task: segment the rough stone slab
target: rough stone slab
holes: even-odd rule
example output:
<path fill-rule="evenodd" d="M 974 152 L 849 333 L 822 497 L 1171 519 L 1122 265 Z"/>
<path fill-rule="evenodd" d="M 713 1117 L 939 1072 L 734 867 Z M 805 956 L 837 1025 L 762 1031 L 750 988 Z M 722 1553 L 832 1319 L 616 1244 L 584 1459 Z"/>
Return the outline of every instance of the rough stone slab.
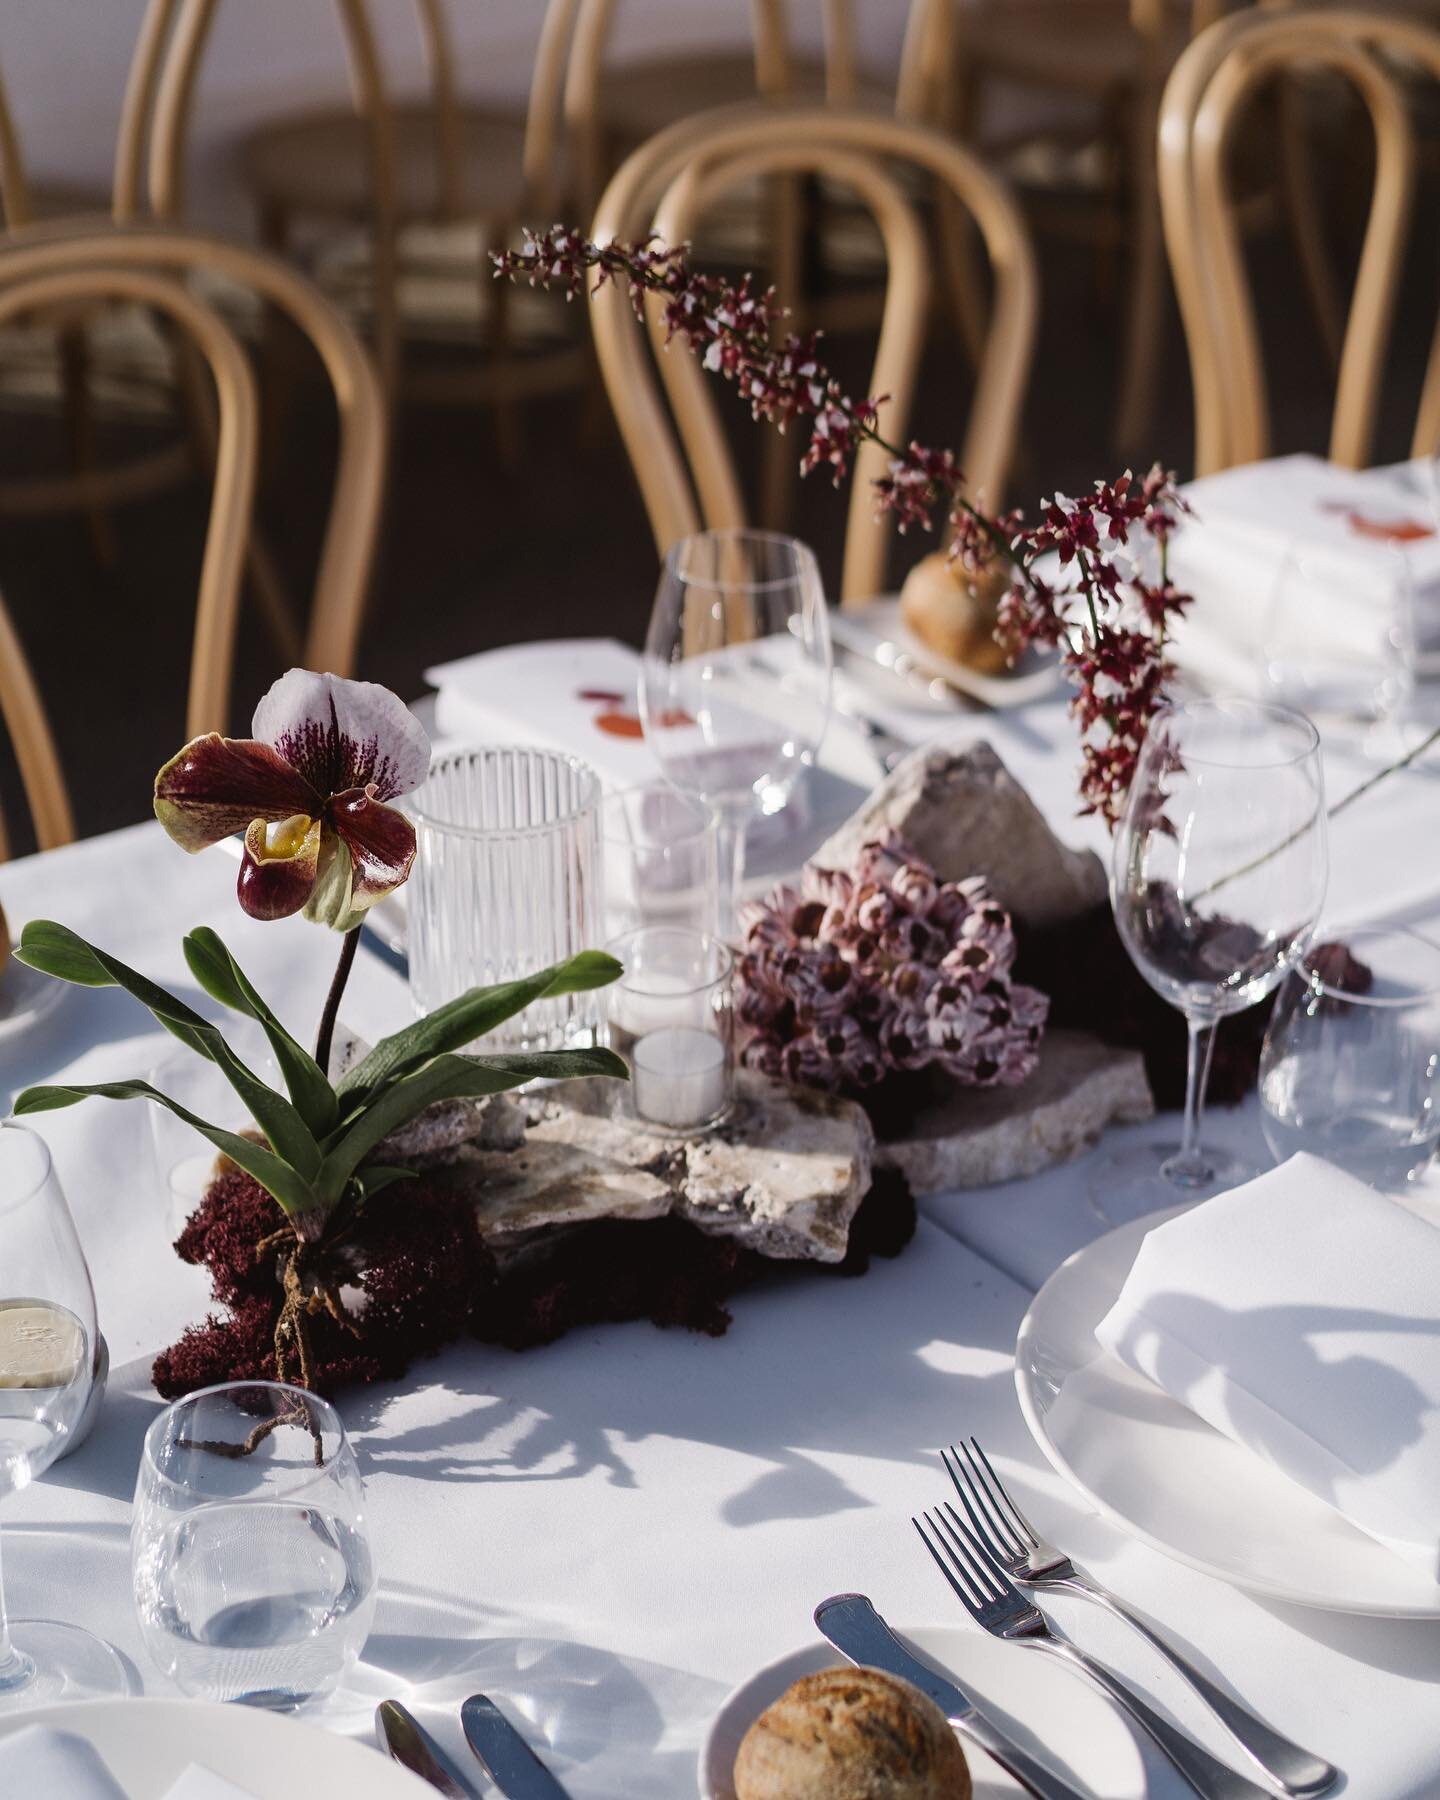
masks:
<path fill-rule="evenodd" d="M 453 1160 L 459 1145 L 474 1142 L 487 1149 L 506 1150 L 518 1148 L 525 1136 L 525 1109 L 506 1093 L 475 1099 L 460 1098 L 437 1102 L 383 1140 L 373 1154 L 373 1160 L 416 1167 L 431 1166 Z M 331 1058 L 330 1078 L 336 1082 L 367 1055 L 373 1047 L 342 1024 L 337 1027 Z"/>
<path fill-rule="evenodd" d="M 1072 1158 L 1093 1145 L 1109 1124 L 1142 1121 L 1155 1111 L 1140 1053 L 1109 1047 L 1085 1033 L 1053 1029 L 1044 1035 L 1038 1067 L 1026 1083 L 1017 1088 L 967 1089 L 956 1087 L 921 1111 L 906 1138 L 877 1145 L 876 1163 L 903 1171 L 916 1195 L 986 1186 L 1028 1176 Z"/>
<path fill-rule="evenodd" d="M 657 1134 L 626 1115 L 624 1085 L 600 1078 L 562 1083 L 527 1095 L 528 1130 L 522 1148 L 507 1151 L 460 1145 L 450 1161 L 449 1176 L 473 1196 L 482 1233 L 500 1262 L 534 1248 L 546 1233 L 602 1220 L 642 1220 L 674 1214 L 712 1235 L 726 1236 L 773 1259 L 839 1262 L 846 1253 L 850 1223 L 871 1182 L 873 1134 L 868 1117 L 854 1102 L 786 1087 L 751 1072 L 738 1074 L 736 1107 L 724 1125 L 708 1135 L 689 1139 Z"/>
<path fill-rule="evenodd" d="M 863 844 L 890 827 L 934 867 L 943 881 L 956 881 L 983 874 L 994 897 L 1021 923 L 1039 927 L 1060 923 L 1105 902 L 1108 887 L 1102 861 L 1091 851 L 1074 851 L 1060 842 L 1022 786 L 1010 774 L 992 747 L 982 741 L 961 752 L 931 746 L 917 749 L 895 768 L 854 815 L 821 846 L 811 860 L 821 867 L 853 868 Z"/>

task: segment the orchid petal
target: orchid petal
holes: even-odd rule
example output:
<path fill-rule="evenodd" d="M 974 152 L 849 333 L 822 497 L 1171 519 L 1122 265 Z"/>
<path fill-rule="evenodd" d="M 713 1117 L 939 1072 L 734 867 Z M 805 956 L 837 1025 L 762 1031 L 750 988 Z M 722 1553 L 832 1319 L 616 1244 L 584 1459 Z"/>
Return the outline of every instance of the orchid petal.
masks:
<path fill-rule="evenodd" d="M 364 909 L 352 905 L 352 860 L 349 850 L 332 829 L 327 829 L 322 835 L 319 865 L 314 886 L 304 905 L 305 919 L 344 933 L 362 922 Z"/>
<path fill-rule="evenodd" d="M 252 725 L 255 737 L 267 743 L 325 796 L 373 785 L 379 800 L 386 801 L 413 790 L 426 778 L 430 757 L 430 741 L 418 721 L 398 697 L 382 685 L 292 668 L 272 686 L 256 708 Z"/>
<path fill-rule="evenodd" d="M 322 840 L 322 820 L 299 814 L 275 823 L 258 818 L 252 821 L 245 833 L 245 852 L 236 888 L 241 906 L 250 916 L 266 921 L 291 916 L 305 905 L 315 887 Z"/>
<path fill-rule="evenodd" d="M 416 835 L 411 819 L 379 799 L 373 786 L 334 796 L 329 814 L 337 834 L 349 850 L 352 863 L 352 906 L 360 911 L 394 890 L 408 878 L 416 855 Z"/>
<path fill-rule="evenodd" d="M 154 809 L 157 818 L 173 840 L 188 852 L 196 852 L 247 828 L 253 820 L 283 820 L 301 813 L 312 817 L 321 811 L 321 798 L 308 781 L 267 744 L 250 740 L 227 739 L 213 733 L 193 739 L 161 769 L 155 780 Z"/>

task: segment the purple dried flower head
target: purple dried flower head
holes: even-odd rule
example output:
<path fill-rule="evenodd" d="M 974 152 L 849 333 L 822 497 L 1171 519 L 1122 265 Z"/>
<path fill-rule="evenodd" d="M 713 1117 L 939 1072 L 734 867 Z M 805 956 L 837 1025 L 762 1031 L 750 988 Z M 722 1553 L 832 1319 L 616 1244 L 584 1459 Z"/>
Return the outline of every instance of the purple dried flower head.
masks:
<path fill-rule="evenodd" d="M 800 884 L 778 887 L 758 910 L 747 911 L 747 948 L 739 966 L 741 1023 L 754 1034 L 746 1051 L 747 1066 L 780 1071 L 784 1079 L 857 1094 L 890 1074 L 915 1072 L 935 1063 L 967 1083 L 1022 1079 L 1033 1063 L 1045 1011 L 1044 996 L 1009 984 L 1016 946 L 1009 916 L 979 878 L 944 885 L 926 863 L 892 834 L 865 843 L 854 871 L 806 869 Z"/>
<path fill-rule="evenodd" d="M 783 1045 L 777 1037 L 763 1032 L 750 1038 L 743 1046 L 740 1054 L 742 1065 L 777 1080 L 785 1078 Z"/>

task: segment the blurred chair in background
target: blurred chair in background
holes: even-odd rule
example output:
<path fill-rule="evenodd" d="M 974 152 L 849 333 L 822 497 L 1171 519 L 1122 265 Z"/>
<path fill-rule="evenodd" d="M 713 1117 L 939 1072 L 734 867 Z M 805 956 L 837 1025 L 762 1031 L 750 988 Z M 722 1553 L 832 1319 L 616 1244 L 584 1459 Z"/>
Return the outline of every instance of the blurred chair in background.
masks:
<path fill-rule="evenodd" d="M 227 728 L 236 629 L 256 478 L 258 408 L 249 361 L 235 333 L 214 307 L 176 279 L 201 271 L 249 288 L 285 313 L 312 342 L 333 387 L 339 420 L 338 470 L 301 654 L 308 665 L 347 675 L 353 670 L 378 528 L 386 459 L 385 409 L 378 377 L 364 348 L 340 313 L 306 278 L 263 252 L 215 239 L 158 228 L 111 226 L 89 233 L 38 225 L 0 241 L 0 328 L 25 314 L 119 302 L 140 305 L 160 315 L 211 371 L 217 404 L 213 417 L 214 490 L 199 586 L 186 725 L 190 734 Z"/>
<path fill-rule="evenodd" d="M 1360 97 L 1373 127 L 1375 167 L 1369 216 L 1344 334 L 1329 443 L 1330 460 L 1357 469 L 1371 462 L 1374 428 L 1414 199 L 1418 147 L 1407 90 L 1417 75 L 1440 84 L 1440 32 L 1412 19 L 1347 9 L 1252 13 L 1221 22 L 1196 40 L 1179 60 L 1165 91 L 1159 131 L 1159 172 L 1166 240 L 1188 341 L 1196 400 L 1196 472 L 1201 475 L 1269 455 L 1269 403 L 1253 288 L 1247 274 L 1228 159 L 1240 126 L 1263 92 L 1276 81 L 1338 76 Z M 1440 447 L 1440 331 L 1437 327 L 1420 396 L 1411 454 L 1433 456 Z"/>
<path fill-rule="evenodd" d="M 524 302 L 526 319 L 516 320 L 514 298 L 492 281 L 487 252 L 510 238 L 520 221 L 552 217 L 565 206 L 569 181 L 561 138 L 561 101 L 577 0 L 548 0 L 542 11 L 528 110 L 469 104 L 459 94 L 444 0 L 413 0 L 426 55 L 429 90 L 419 99 L 397 101 L 382 63 L 369 0 L 333 0 L 350 73 L 353 105 L 320 109 L 261 127 L 243 149 L 243 170 L 256 202 L 262 242 L 275 252 L 304 258 L 310 271 L 372 335 L 386 387 L 432 401 L 496 404 L 503 443 L 513 452 L 517 428 L 514 405 L 525 396 L 571 386 L 583 377 L 585 361 L 578 332 L 561 308 Z M 149 192 L 157 217 L 180 218 L 190 110 L 218 0 L 170 0 L 175 13 L 156 95 L 149 156 Z M 433 359 L 405 358 L 406 339 L 435 347 Z"/>
<path fill-rule="evenodd" d="M 897 171 L 922 169 L 951 191 L 979 230 L 994 273 L 993 307 L 962 457 L 973 491 L 994 506 L 1001 501 L 1033 350 L 1039 289 L 1028 231 L 1006 188 L 972 153 L 938 133 L 890 118 L 823 107 L 783 108 L 751 104 L 680 122 L 646 144 L 621 167 L 602 197 L 591 234 L 598 240 L 643 238 L 652 229 L 667 243 L 680 242 L 727 192 L 759 176 L 826 172 L 870 209 L 885 245 L 889 277 L 870 392 L 890 395 L 880 422 L 887 436 L 903 440 L 928 313 L 930 255 L 926 232 Z M 688 531 L 748 523 L 742 489 L 716 406 L 713 381 L 689 355 L 659 356 L 664 340 L 663 304 L 654 296 L 647 305 L 650 349 L 623 288 L 610 283 L 593 297 L 591 308 L 600 366 L 661 553 Z M 876 519 L 870 482 L 885 471 L 887 452 L 867 443 L 854 459 L 841 600 L 856 605 L 882 592 L 890 522 Z M 659 394 L 652 350 L 663 375 L 674 422 Z M 790 457 L 803 447 L 786 440 Z"/>
<path fill-rule="evenodd" d="M 1153 415 L 1165 300 L 1165 255 L 1155 182 L 1155 134 L 1162 89 L 1177 56 L 1191 38 L 1220 15 L 1250 0 L 928 0 L 924 29 L 916 32 L 914 90 L 925 97 L 927 118 L 955 132 L 1032 192 L 1047 230 L 1092 243 L 1103 257 L 1122 318 L 1115 327 L 1123 348 L 1112 430 L 1122 452 L 1142 446 Z M 991 103 L 1001 88 L 1007 101 L 1002 110 Z"/>

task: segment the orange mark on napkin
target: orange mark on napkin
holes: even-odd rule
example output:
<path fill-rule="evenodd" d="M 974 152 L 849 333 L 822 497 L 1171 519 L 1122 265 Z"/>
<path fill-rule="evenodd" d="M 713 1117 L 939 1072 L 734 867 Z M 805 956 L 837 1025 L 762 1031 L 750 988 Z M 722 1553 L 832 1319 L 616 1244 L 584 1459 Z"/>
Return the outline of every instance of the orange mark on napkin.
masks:
<path fill-rule="evenodd" d="M 617 737 L 636 739 L 643 737 L 643 724 L 636 714 L 607 711 L 596 715 L 594 722 L 597 728 Z M 672 727 L 695 724 L 695 720 L 681 709 L 668 709 L 660 715 L 657 722 L 662 727 Z"/>
<path fill-rule="evenodd" d="M 1374 518 L 1341 502 L 1323 503 L 1322 510 L 1343 515 L 1350 530 L 1359 536 L 1381 542 L 1404 543 L 1427 539 L 1436 535 L 1434 528 L 1414 519 L 1400 518 L 1387 520 Z"/>

